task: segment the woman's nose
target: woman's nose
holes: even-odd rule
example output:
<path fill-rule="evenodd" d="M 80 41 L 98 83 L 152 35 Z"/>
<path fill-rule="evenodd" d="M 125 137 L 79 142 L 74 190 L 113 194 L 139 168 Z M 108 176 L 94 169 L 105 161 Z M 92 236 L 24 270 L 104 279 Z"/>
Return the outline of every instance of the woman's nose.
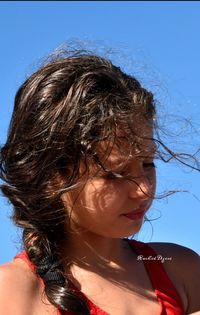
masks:
<path fill-rule="evenodd" d="M 129 197 L 132 198 L 141 198 L 145 200 L 146 199 L 152 198 L 153 196 L 154 185 L 153 184 L 148 177 L 144 176 L 139 176 L 141 177 L 138 177 L 129 181 Z"/>

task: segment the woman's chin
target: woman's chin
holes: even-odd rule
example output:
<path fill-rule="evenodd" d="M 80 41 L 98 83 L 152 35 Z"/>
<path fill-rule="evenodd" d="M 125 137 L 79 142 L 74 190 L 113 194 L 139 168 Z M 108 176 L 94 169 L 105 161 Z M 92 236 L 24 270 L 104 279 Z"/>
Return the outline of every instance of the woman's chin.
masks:
<path fill-rule="evenodd" d="M 116 235 L 115 233 L 114 238 L 124 238 L 132 236 L 138 233 L 140 230 L 142 226 L 143 222 L 141 221 L 142 222 L 137 222 L 137 225 L 135 222 L 134 226 L 133 226 L 128 229 L 121 231 L 116 232 Z"/>

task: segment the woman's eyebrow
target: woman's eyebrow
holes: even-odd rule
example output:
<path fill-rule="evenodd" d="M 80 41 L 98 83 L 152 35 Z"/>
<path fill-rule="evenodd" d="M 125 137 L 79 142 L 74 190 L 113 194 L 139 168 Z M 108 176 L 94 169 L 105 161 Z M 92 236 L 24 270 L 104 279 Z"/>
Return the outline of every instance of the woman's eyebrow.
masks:
<path fill-rule="evenodd" d="M 154 150 L 150 149 L 152 150 L 146 150 L 140 153 L 142 154 L 138 155 L 141 157 L 150 157 L 154 158 L 157 152 L 158 151 Z"/>
<path fill-rule="evenodd" d="M 155 156 L 155 155 L 157 151 L 157 147 L 155 143 L 153 142 L 152 142 L 148 145 L 143 147 L 142 149 L 142 146 L 140 151 L 139 149 L 139 153 L 147 153 L 149 155 Z"/>

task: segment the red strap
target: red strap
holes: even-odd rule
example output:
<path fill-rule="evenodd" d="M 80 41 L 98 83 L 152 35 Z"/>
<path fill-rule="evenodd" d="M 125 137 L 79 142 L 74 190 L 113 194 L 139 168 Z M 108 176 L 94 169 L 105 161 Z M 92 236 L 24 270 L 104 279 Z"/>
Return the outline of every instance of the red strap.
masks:
<path fill-rule="evenodd" d="M 21 252 L 14 257 L 14 259 L 20 258 L 21 259 L 27 263 L 33 273 L 36 275 L 36 267 L 30 260 L 26 252 L 27 251 L 23 251 Z M 42 284 L 44 285 L 43 279 L 38 276 L 38 278 L 41 283 Z"/>
<path fill-rule="evenodd" d="M 19 253 L 14 257 L 14 259 L 19 258 L 26 262 L 32 271 L 34 273 L 35 273 L 35 269 L 36 269 L 35 265 L 32 263 L 28 257 L 27 253 L 25 252 L 27 251 L 23 251 Z"/>
<path fill-rule="evenodd" d="M 159 303 L 163 306 L 163 310 L 162 314 L 173 315 L 177 315 L 184 314 L 184 310 L 181 298 L 169 277 L 168 276 L 163 266 L 163 264 L 159 258 L 159 256 L 148 244 L 134 240 L 129 240 L 130 245 L 132 246 L 134 250 L 138 255 L 142 255 L 144 259 L 142 260 L 148 273 L 150 279 L 153 287 L 157 296 Z M 165 313 L 164 311 L 165 308 Z"/>

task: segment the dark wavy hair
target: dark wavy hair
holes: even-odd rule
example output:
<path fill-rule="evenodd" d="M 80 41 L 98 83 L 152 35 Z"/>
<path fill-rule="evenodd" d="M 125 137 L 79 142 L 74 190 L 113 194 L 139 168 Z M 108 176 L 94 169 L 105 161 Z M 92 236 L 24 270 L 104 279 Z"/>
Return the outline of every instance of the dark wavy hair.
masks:
<path fill-rule="evenodd" d="M 62 193 L 75 189 L 81 176 L 80 163 L 84 162 L 86 174 L 91 162 L 107 173 L 96 149 L 99 143 L 105 139 L 111 142 L 117 141 L 117 130 L 119 126 L 125 130 L 129 143 L 135 145 L 142 141 L 134 123 L 143 117 L 146 121 L 152 122 L 155 115 L 155 103 L 152 93 L 143 88 L 135 78 L 125 73 L 110 61 L 97 55 L 85 52 L 77 52 L 68 56 L 51 60 L 28 78 L 21 86 L 16 94 L 14 108 L 6 143 L 1 150 L 1 178 L 4 182 L 1 188 L 4 195 L 10 200 L 14 209 L 12 218 L 17 226 L 23 228 L 23 244 L 29 258 L 40 271 L 41 261 L 45 256 L 54 265 L 54 276 L 62 281 L 45 281 L 45 292 L 49 301 L 59 309 L 73 312 L 77 314 L 89 314 L 89 309 L 86 302 L 81 299 L 72 288 L 63 264 L 62 249 L 63 241 L 68 239 L 69 217 L 61 199 Z"/>

